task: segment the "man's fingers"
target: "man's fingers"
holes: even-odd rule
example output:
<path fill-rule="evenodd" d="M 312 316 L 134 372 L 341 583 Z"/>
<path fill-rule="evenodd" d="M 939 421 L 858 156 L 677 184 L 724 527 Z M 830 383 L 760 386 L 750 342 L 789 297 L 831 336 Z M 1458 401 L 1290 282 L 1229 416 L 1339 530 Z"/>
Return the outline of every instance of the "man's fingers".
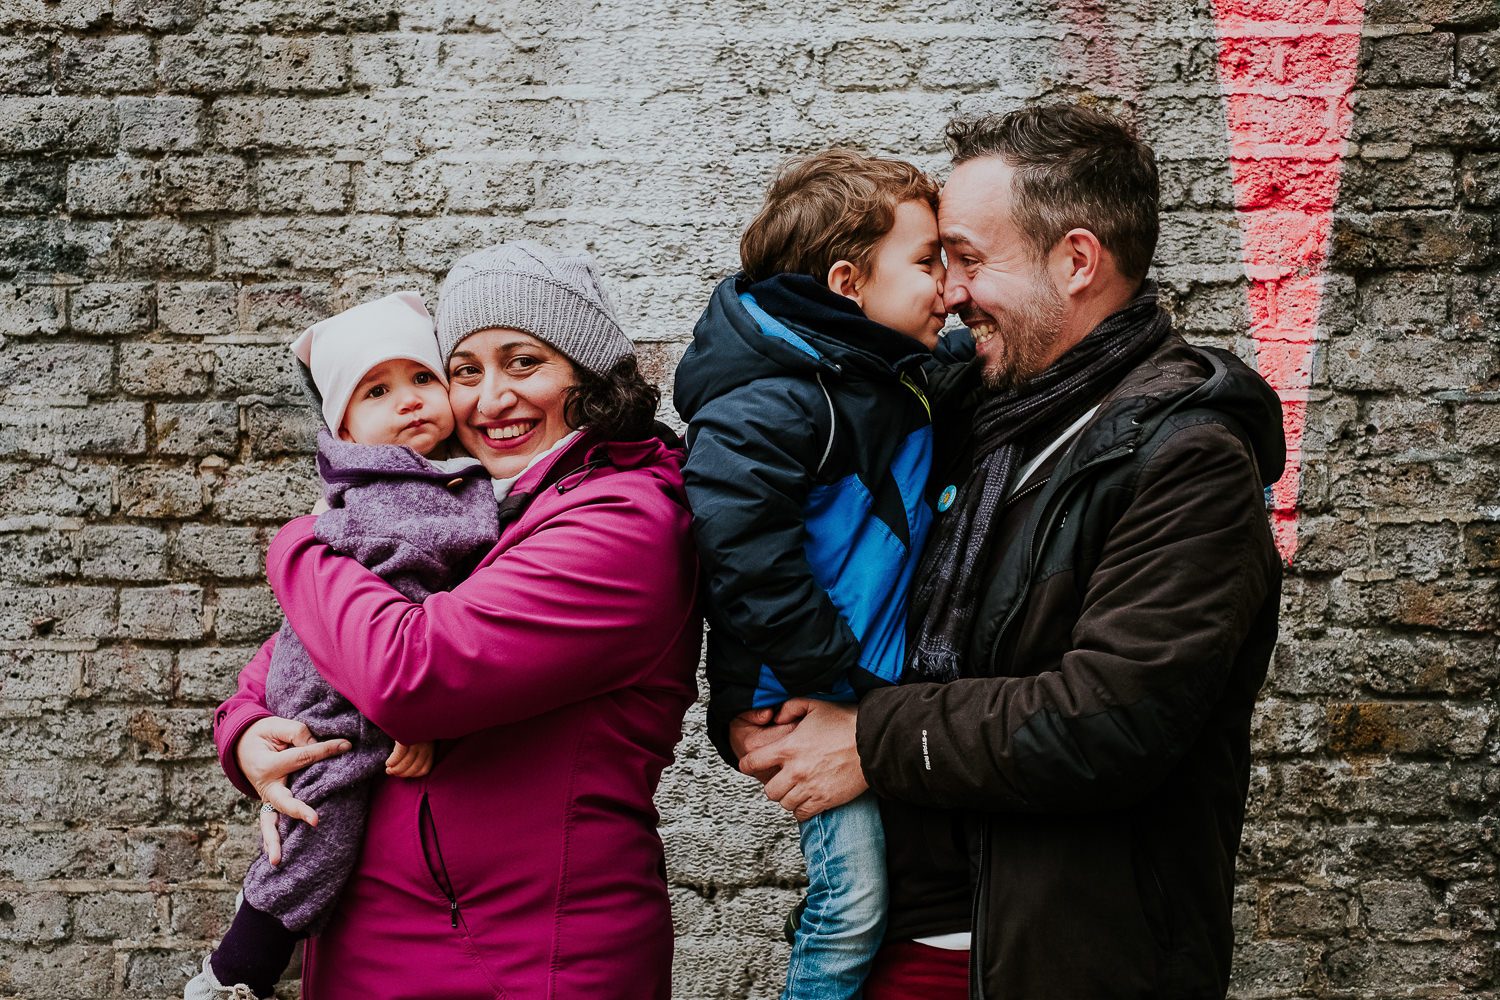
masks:
<path fill-rule="evenodd" d="M 259 813 L 259 822 L 263 845 L 268 861 L 273 865 L 279 865 L 281 858 L 281 848 L 279 834 L 277 825 L 278 813 L 261 809 Z"/>
<path fill-rule="evenodd" d="M 768 799 L 779 803 L 796 788 L 797 782 L 786 769 L 782 769 L 768 781 L 764 784 L 764 790 Z"/>
<path fill-rule="evenodd" d="M 819 702 L 805 698 L 793 698 L 782 704 L 774 720 L 777 725 L 784 725 L 793 724 L 805 717 Z"/>
<path fill-rule="evenodd" d="M 768 725 L 750 730 L 745 734 L 743 742 L 747 750 L 754 751 L 769 746 L 778 742 L 795 731 L 796 727 L 792 725 L 772 725 Z"/>
<path fill-rule="evenodd" d="M 750 776 L 759 782 L 764 786 L 772 778 L 778 773 L 774 768 L 770 770 L 748 772 Z"/>
<path fill-rule="evenodd" d="M 799 786 L 792 789 L 781 799 L 780 804 L 782 808 L 792 813 L 800 821 L 810 817 L 812 813 L 807 807 L 811 799 L 811 795 Z"/>
<path fill-rule="evenodd" d="M 739 768 L 743 773 L 750 774 L 775 770 L 780 766 L 776 746 L 772 745 L 751 752 L 742 756 L 739 762 Z"/>
<path fill-rule="evenodd" d="M 763 726 L 770 722 L 774 714 L 773 709 L 768 707 L 749 710 L 736 716 L 735 721 L 755 726 Z"/>

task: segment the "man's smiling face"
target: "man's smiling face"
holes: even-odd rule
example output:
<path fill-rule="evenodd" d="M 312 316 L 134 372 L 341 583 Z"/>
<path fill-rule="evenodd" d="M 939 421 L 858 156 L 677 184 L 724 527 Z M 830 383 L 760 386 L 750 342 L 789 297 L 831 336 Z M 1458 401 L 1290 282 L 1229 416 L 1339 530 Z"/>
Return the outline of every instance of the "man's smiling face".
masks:
<path fill-rule="evenodd" d="M 938 217 L 941 239 L 947 259 L 945 303 L 974 333 L 986 385 L 993 389 L 1014 388 L 1040 373 L 1058 355 L 1065 308 L 1063 298 L 1047 272 L 1045 260 L 1039 260 L 1018 226 L 1013 213 L 1013 169 L 1000 158 L 991 155 L 959 163 L 942 191 Z"/>

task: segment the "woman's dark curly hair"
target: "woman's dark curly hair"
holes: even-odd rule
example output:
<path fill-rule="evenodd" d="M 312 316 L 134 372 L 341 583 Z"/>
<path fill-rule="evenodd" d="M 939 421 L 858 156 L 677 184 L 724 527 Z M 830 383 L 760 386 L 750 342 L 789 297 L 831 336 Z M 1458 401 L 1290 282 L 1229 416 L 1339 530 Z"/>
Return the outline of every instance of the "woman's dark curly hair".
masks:
<path fill-rule="evenodd" d="M 661 395 L 659 389 L 647 382 L 639 370 L 636 357 L 632 355 L 618 361 L 603 376 L 574 365 L 577 383 L 566 391 L 563 414 L 570 427 L 588 426 L 605 440 L 627 441 L 644 439 L 653 436 L 656 411 Z"/>

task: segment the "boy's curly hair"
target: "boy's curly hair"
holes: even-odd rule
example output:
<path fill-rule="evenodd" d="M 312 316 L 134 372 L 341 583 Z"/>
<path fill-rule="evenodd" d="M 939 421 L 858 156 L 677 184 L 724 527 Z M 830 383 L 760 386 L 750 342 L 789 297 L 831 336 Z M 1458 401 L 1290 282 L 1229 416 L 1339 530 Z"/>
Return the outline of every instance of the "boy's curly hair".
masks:
<path fill-rule="evenodd" d="M 762 208 L 743 233 L 740 245 L 742 268 L 752 283 L 780 273 L 800 273 L 824 280 L 833 264 L 843 259 L 863 268 L 878 242 L 893 228 L 897 206 L 910 200 L 926 203 L 936 211 L 939 189 L 935 181 L 908 162 L 866 155 L 848 148 L 835 148 L 785 162 L 771 185 Z"/>

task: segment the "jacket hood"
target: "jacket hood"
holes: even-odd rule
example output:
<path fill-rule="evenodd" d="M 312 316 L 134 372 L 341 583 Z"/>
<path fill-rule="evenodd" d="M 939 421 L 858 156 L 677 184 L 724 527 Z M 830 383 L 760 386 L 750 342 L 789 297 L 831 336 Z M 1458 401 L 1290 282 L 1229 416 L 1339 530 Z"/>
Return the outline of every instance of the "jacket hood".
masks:
<path fill-rule="evenodd" d="M 488 475 L 477 460 L 465 455 L 452 459 L 440 460 L 423 457 L 405 445 L 372 445 L 347 442 L 336 437 L 325 428 L 318 431 L 316 462 L 320 476 L 328 485 L 361 483 L 373 479 L 382 479 L 394 476 L 438 482 L 446 482 L 456 477 L 482 477 Z"/>
<path fill-rule="evenodd" d="M 857 304 L 807 275 L 783 274 L 752 284 L 741 273 L 719 283 L 694 329 L 693 341 L 675 372 L 674 400 L 680 416 L 689 422 L 708 401 L 757 379 L 788 374 L 842 376 L 847 372 L 876 377 L 897 373 L 931 358 L 931 353 L 920 343 L 867 318 Z"/>
<path fill-rule="evenodd" d="M 1083 462 L 1115 447 L 1128 446 L 1146 438 L 1169 415 L 1181 409 L 1207 409 L 1221 415 L 1239 429 L 1252 450 L 1263 485 L 1269 486 L 1280 478 L 1285 465 L 1286 452 L 1281 401 L 1263 378 L 1233 353 L 1217 348 L 1190 345 L 1177 334 L 1171 334 L 1146 360 L 1135 368 L 1104 400 L 1090 437 L 1095 443 L 1077 458 Z"/>

